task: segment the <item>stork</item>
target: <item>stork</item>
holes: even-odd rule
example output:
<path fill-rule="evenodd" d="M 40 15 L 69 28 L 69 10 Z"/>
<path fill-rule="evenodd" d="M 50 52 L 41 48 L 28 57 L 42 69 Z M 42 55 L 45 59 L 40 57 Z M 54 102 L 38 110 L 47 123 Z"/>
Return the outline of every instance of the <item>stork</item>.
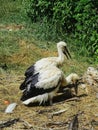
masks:
<path fill-rule="evenodd" d="M 78 74 L 74 73 L 72 73 L 70 74 L 66 77 L 65 76 L 66 83 L 67 84 L 65 84 L 63 85 L 65 88 L 65 86 L 66 85 L 66 87 L 67 87 L 70 88 L 74 88 L 76 96 L 78 93 L 78 85 L 81 78 L 80 78 Z M 66 90 L 66 88 L 64 89 Z"/>
<path fill-rule="evenodd" d="M 72 73 L 66 77 L 67 84 L 74 84 L 80 79 L 79 75 L 75 73 Z"/>
<path fill-rule="evenodd" d="M 65 55 L 68 59 L 72 57 L 71 56 L 67 48 L 67 44 L 65 42 L 61 41 L 62 42 L 57 43 L 58 55 L 58 57 L 52 57 L 44 58 L 38 61 L 33 65 L 28 68 L 25 73 L 25 78 L 24 82 L 20 85 L 20 89 L 23 90 L 23 94 L 21 98 L 21 100 L 24 102 L 22 103 L 28 105 L 29 103 L 38 101 L 41 105 L 42 102 L 46 102 L 48 99 L 50 102 L 50 104 L 52 104 L 52 100 L 54 96 L 58 90 L 60 86 L 64 82 L 64 77 L 63 72 L 59 69 L 59 65 L 60 66 L 64 63 L 65 57 Z"/>

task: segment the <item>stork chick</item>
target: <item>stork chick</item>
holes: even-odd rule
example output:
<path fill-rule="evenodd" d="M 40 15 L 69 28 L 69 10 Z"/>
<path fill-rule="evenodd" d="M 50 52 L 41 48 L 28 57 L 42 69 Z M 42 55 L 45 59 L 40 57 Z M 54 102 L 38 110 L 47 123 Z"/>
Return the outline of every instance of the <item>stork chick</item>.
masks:
<path fill-rule="evenodd" d="M 66 77 L 67 84 L 75 84 L 80 78 L 76 73 L 72 73 Z"/>
<path fill-rule="evenodd" d="M 65 78 L 65 83 L 63 82 L 62 86 L 66 86 L 70 88 L 72 86 L 74 89 L 76 94 L 77 94 L 78 88 L 77 89 L 78 85 L 77 84 L 80 79 L 80 78 L 76 73 L 72 73 L 70 74 L 66 77 Z"/>
<path fill-rule="evenodd" d="M 33 65 L 28 68 L 25 73 L 25 79 L 21 85 L 20 84 L 20 88 L 23 92 L 23 94 L 21 98 L 22 102 L 27 105 L 28 104 L 32 102 L 39 102 L 41 104 L 42 102 L 46 102 L 48 99 L 50 102 L 50 104 L 52 104 L 52 100 L 55 94 L 58 90 L 63 81 L 64 77 L 63 79 L 64 76 L 62 72 L 59 68 L 60 65 L 63 65 L 65 59 L 65 55 L 67 58 L 71 58 L 71 56 L 67 48 L 67 44 L 66 43 L 61 41 L 62 42 L 57 43 L 58 55 L 58 57 L 52 57 L 44 58 L 38 61 Z"/>

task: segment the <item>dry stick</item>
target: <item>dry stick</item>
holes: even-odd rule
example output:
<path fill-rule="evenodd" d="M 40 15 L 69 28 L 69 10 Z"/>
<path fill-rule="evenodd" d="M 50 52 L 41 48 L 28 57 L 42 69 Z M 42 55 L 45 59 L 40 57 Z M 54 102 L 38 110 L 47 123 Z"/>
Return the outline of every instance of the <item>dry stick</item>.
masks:
<path fill-rule="evenodd" d="M 79 115 L 75 115 L 75 116 L 70 123 L 69 126 L 68 130 L 78 130 L 79 125 L 78 116 Z"/>
<path fill-rule="evenodd" d="M 33 130 L 36 130 L 38 129 L 43 130 L 48 130 L 48 129 L 48 128 L 41 127 L 35 126 L 34 125 Z M 50 130 L 51 130 L 53 129 L 49 129 Z M 34 128 L 35 128 L 36 129 L 34 129 Z"/>
<path fill-rule="evenodd" d="M 46 124 L 48 125 L 46 126 L 55 125 L 61 125 L 59 126 L 64 125 L 69 123 L 67 122 L 50 122 Z"/>
<path fill-rule="evenodd" d="M 54 112 L 52 111 L 57 109 L 55 108 L 56 109 L 53 108 L 48 110 L 45 109 L 36 111 L 37 112 L 39 113 L 37 114 L 42 114 L 46 112 Z"/>
<path fill-rule="evenodd" d="M 52 130 L 63 130 L 64 129 L 65 130 L 66 127 L 67 129 L 68 121 L 64 121 L 66 122 L 49 122 L 45 125 L 49 127 L 53 126 L 57 126 L 57 128 L 52 128 Z M 50 129 L 49 128 L 49 130 L 50 130 Z"/>
<path fill-rule="evenodd" d="M 26 128 L 26 129 L 30 130 L 34 130 L 38 129 L 47 130 L 47 128 L 40 127 L 36 126 L 32 126 L 31 124 L 26 121 L 22 119 L 19 121 L 23 122 L 23 124 Z"/>
<path fill-rule="evenodd" d="M 72 101 L 77 100 L 75 101 L 80 101 L 80 98 L 78 97 L 72 97 L 74 98 L 67 99 L 67 100 L 56 103 L 54 105 L 59 104 L 66 103 L 64 102 Z"/>
<path fill-rule="evenodd" d="M 53 111 L 52 116 L 61 114 L 69 109 L 69 108 L 61 110 L 60 110 L 56 112 L 54 112 Z"/>
<path fill-rule="evenodd" d="M 70 101 L 75 101 L 73 100 L 80 101 L 80 98 L 76 97 L 75 97 L 65 100 L 65 102 Z"/>
<path fill-rule="evenodd" d="M 60 125 L 60 128 L 49 128 L 49 130 L 51 129 L 52 130 L 56 130 L 65 129 L 69 123 L 67 122 L 70 120 L 68 120 L 64 122 L 63 121 L 59 122 L 50 122 L 46 123 L 46 125 L 47 127 L 52 126 L 54 125 L 59 127 Z M 70 108 L 66 108 L 68 109 L 65 109 L 52 113 L 51 116 L 56 115 L 58 115 L 68 110 Z M 47 129 L 45 128 L 34 126 L 34 128 L 41 128 L 43 130 L 48 130 L 48 127 Z"/>
<path fill-rule="evenodd" d="M 20 120 L 19 118 L 15 118 L 17 119 L 13 119 L 0 123 L 0 128 L 8 127 L 14 124 Z"/>
<path fill-rule="evenodd" d="M 67 128 L 65 127 L 61 127 L 59 128 L 54 128 L 50 130 L 65 130 Z"/>
<path fill-rule="evenodd" d="M 28 128 L 33 128 L 33 126 L 31 124 L 26 121 L 22 119 L 19 121 L 23 122 L 24 126 Z"/>
<path fill-rule="evenodd" d="M 71 119 L 68 130 L 78 130 L 79 126 L 78 116 L 84 113 L 84 111 L 80 111 L 75 115 L 74 116 L 72 120 Z"/>

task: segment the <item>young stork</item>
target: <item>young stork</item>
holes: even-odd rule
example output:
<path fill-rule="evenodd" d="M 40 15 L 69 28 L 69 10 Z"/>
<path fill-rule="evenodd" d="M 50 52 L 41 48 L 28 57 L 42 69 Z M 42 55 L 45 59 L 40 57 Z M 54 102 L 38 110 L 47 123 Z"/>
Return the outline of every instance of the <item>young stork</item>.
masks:
<path fill-rule="evenodd" d="M 52 104 L 52 99 L 57 91 L 58 91 L 59 87 L 62 83 L 63 78 L 63 74 L 59 67 L 60 66 L 64 63 L 65 57 L 66 56 L 67 58 L 71 58 L 71 56 L 66 46 L 67 46 L 66 43 L 61 41 L 62 42 L 57 43 L 58 53 L 59 56 L 57 57 L 52 57 L 44 58 L 38 61 L 33 65 L 31 66 L 26 70 L 25 75 L 26 76 L 24 82 L 20 85 L 20 89 L 23 90 L 23 94 L 21 98 L 21 99 L 23 102 L 23 104 L 29 104 L 31 102 L 36 102 L 36 101 L 40 102 L 40 105 L 42 102 L 46 102 L 49 98 L 50 104 Z"/>
<path fill-rule="evenodd" d="M 74 73 L 72 73 L 68 75 L 65 79 L 67 84 L 66 83 L 66 87 L 73 88 L 74 88 L 76 96 L 78 93 L 78 86 L 80 78 L 78 74 Z M 63 86 L 64 86 L 64 85 L 63 84 Z"/>

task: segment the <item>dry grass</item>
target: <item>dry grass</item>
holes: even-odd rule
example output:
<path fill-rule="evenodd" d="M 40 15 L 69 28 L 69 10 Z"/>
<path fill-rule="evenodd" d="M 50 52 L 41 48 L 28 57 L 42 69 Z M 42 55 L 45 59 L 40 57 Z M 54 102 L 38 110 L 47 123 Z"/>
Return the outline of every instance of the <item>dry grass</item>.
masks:
<path fill-rule="evenodd" d="M 9 56 L 9 60 L 7 60 L 13 64 L 14 64 L 29 65 L 33 63 L 37 60 L 43 57 L 46 57 L 51 56 L 51 52 L 52 54 L 52 55 L 56 56 L 57 54 L 57 52 L 54 52 L 49 50 L 43 49 L 39 49 L 38 47 L 31 43 L 29 43 L 24 40 L 20 40 L 19 43 L 19 48 L 20 48 L 19 52 L 18 52 L 14 54 L 10 57 Z"/>
<path fill-rule="evenodd" d="M 0 83 L 0 109 L 1 121 L 4 121 L 15 118 L 19 118 L 24 121 L 29 123 L 34 129 L 35 130 L 41 130 L 45 129 L 47 130 L 50 128 L 56 130 L 56 129 L 63 130 L 63 128 L 66 130 L 68 129 L 68 124 L 72 118 L 72 116 L 76 114 L 79 111 L 83 111 L 83 114 L 79 116 L 79 122 L 80 128 L 84 127 L 88 130 L 91 126 L 90 123 L 93 119 L 98 121 L 98 100 L 96 97 L 96 95 L 92 88 L 89 88 L 89 92 L 88 96 L 85 95 L 85 91 L 79 89 L 79 93 L 80 101 L 72 101 L 66 102 L 67 97 L 66 94 L 62 96 L 58 99 L 58 97 L 57 95 L 54 99 L 54 105 L 52 106 L 40 106 L 37 104 L 33 106 L 30 107 L 22 105 L 19 99 L 20 99 L 21 93 L 19 89 L 19 86 L 23 79 L 23 76 L 19 75 L 15 75 L 13 72 L 12 74 L 2 75 Z M 7 105 L 4 101 L 6 100 L 9 101 L 11 103 L 16 102 L 18 105 L 15 109 L 12 114 L 5 114 L 4 111 L 6 109 Z M 15 124 L 9 127 L 7 127 L 3 130 L 11 130 L 9 129 L 19 130 L 23 129 L 24 130 L 26 126 L 29 130 L 30 129 L 27 123 L 25 127 L 24 122 L 20 121 Z M 63 109 L 67 110 L 65 112 L 58 115 L 56 115 L 52 116 L 54 112 L 56 112 Z M 97 129 L 98 128 L 94 129 L 97 130 Z M 61 97 L 61 101 L 60 99 Z"/>
<path fill-rule="evenodd" d="M 52 106 L 40 106 L 36 104 L 30 107 L 26 106 L 23 105 L 20 101 L 21 93 L 19 89 L 19 85 L 20 85 L 24 78 L 23 74 L 17 74 L 16 71 L 11 71 L 10 73 L 3 71 L 1 75 L 0 76 L 0 113 L 1 117 L 0 120 L 2 121 L 6 121 L 10 119 L 18 118 L 22 121 L 17 122 L 9 127 L 4 128 L 4 130 L 22 130 L 26 129 L 31 130 L 68 130 L 68 125 L 74 115 L 78 113 L 78 111 L 84 111 L 82 112 L 84 113 L 79 116 L 79 130 L 90 130 L 91 126 L 91 122 L 93 119 L 98 121 L 98 98 L 96 98 L 96 94 L 93 89 L 89 86 L 89 94 L 85 96 L 85 91 L 81 89 L 79 89 L 79 95 L 80 101 L 74 101 L 76 100 L 66 102 L 66 99 L 71 98 L 66 96 L 68 95 L 66 94 L 59 96 L 57 95 L 54 99 L 54 105 Z M 28 44 L 26 41 L 22 40 L 19 41 L 20 50 L 18 53 L 14 54 L 10 57 L 9 56 L 9 61 L 13 64 L 21 64 L 25 66 L 27 66 L 33 63 L 42 57 L 45 57 L 53 55 L 57 55 L 57 51 L 53 51 L 40 49 L 36 46 L 32 44 Z M 71 72 L 75 71 L 80 74 L 84 71 L 87 66 L 86 64 L 81 64 L 74 60 L 72 61 L 67 61 L 65 67 L 64 65 L 63 69 L 66 75 Z M 12 114 L 5 114 L 4 112 L 7 106 L 5 103 L 6 100 L 10 102 L 11 103 L 15 102 L 18 104 Z M 65 112 L 58 115 L 56 115 L 52 116 L 54 112 L 56 112 L 65 109 L 67 110 Z M 95 130 L 97 130 L 98 128 L 98 127 L 94 126 Z M 32 128 L 29 127 L 33 126 L 32 127 Z"/>

